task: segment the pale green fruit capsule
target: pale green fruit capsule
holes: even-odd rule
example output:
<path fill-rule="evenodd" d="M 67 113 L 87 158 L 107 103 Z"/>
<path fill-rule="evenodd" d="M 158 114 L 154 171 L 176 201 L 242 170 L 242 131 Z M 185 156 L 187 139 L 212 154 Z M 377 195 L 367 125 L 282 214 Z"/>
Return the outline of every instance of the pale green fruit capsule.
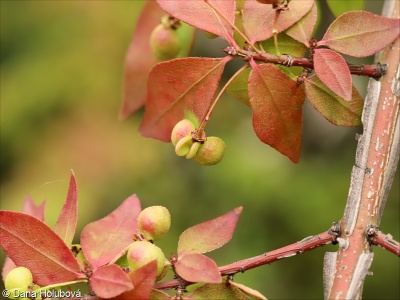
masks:
<path fill-rule="evenodd" d="M 170 28 L 166 28 L 163 24 L 159 24 L 158 26 L 154 28 L 150 36 L 150 45 L 153 53 L 158 59 L 163 60 L 169 60 L 177 57 L 181 49 L 181 41 L 178 34 L 174 29 Z"/>
<path fill-rule="evenodd" d="M 158 240 L 164 237 L 168 232 L 170 228 L 171 224 L 171 216 L 168 209 L 162 206 L 152 206 L 146 208 L 142 210 L 138 217 L 138 228 L 140 232 L 147 240 L 152 241 Z"/>
<path fill-rule="evenodd" d="M 200 148 L 194 157 L 194 159 L 197 163 L 208 166 L 214 165 L 220 162 L 224 155 L 226 147 L 224 141 L 218 137 L 207 137 L 206 141 L 200 146 Z"/>
<path fill-rule="evenodd" d="M 193 144 L 193 141 L 191 136 L 189 135 L 190 136 L 186 136 L 178 141 L 177 145 L 176 143 L 175 151 L 178 156 L 186 156 L 189 152 Z"/>
<path fill-rule="evenodd" d="M 154 260 L 158 261 L 157 262 L 157 276 L 159 276 L 163 271 L 165 263 L 165 256 L 161 249 L 155 245 L 147 241 L 137 241 L 132 243 L 127 253 L 127 258 L 129 265 L 131 271 L 135 270 L 149 263 Z"/>
<path fill-rule="evenodd" d="M 197 153 L 200 148 L 201 144 L 202 143 L 196 142 L 194 142 L 189 151 L 187 155 L 186 156 L 187 159 L 190 159 L 194 157 Z"/>
<path fill-rule="evenodd" d="M 32 274 L 29 269 L 28 269 L 24 267 L 17 267 L 10 271 L 7 275 L 5 279 L 4 285 L 6 289 L 10 291 L 10 297 L 12 300 L 15 294 L 16 298 L 21 298 L 21 293 L 24 293 L 28 291 L 28 287 L 33 285 L 33 278 Z"/>
<path fill-rule="evenodd" d="M 182 119 L 184 120 L 179 121 L 174 127 L 171 133 L 171 141 L 174 146 L 176 146 L 177 142 L 183 138 L 183 137 L 191 135 L 191 131 L 192 132 L 196 129 L 194 125 L 191 121 L 187 119 Z"/>

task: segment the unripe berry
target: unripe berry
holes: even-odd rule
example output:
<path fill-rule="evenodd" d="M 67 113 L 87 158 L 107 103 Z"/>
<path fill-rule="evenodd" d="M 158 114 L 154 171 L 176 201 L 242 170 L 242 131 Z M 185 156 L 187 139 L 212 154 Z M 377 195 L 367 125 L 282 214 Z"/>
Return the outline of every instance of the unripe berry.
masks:
<path fill-rule="evenodd" d="M 28 291 L 28 287 L 33 285 L 33 278 L 32 274 L 29 269 L 28 269 L 24 267 L 17 267 L 10 271 L 7 275 L 5 279 L 4 285 L 6 289 L 10 291 L 11 295 L 10 296 L 11 299 L 14 299 L 14 294 L 17 298 L 21 298 L 17 296 L 21 294 L 21 293 L 25 293 Z"/>
<path fill-rule="evenodd" d="M 174 127 L 171 133 L 171 142 L 175 147 L 179 140 L 186 136 L 191 135 L 191 132 L 195 130 L 195 126 L 194 125 L 191 121 L 187 119 L 182 119 L 184 120 L 179 121 Z"/>
<path fill-rule="evenodd" d="M 181 41 L 177 33 L 174 29 L 165 27 L 163 24 L 160 24 L 154 28 L 150 36 L 150 45 L 153 53 L 158 59 L 163 60 L 169 60 L 177 57 L 181 49 Z"/>
<path fill-rule="evenodd" d="M 129 248 L 127 254 L 127 258 L 129 265 L 131 271 L 138 269 L 142 266 L 147 264 L 154 260 L 158 261 L 157 262 L 157 277 L 161 274 L 164 268 L 165 264 L 165 258 L 164 254 L 160 248 L 153 244 L 149 242 L 145 241 L 135 241 Z"/>
<path fill-rule="evenodd" d="M 142 210 L 138 217 L 138 227 L 142 235 L 148 240 L 154 241 L 162 238 L 168 233 L 171 223 L 171 216 L 167 208 L 160 206 L 152 206 L 146 208 Z"/>
<path fill-rule="evenodd" d="M 217 137 L 207 137 L 207 138 L 203 145 L 200 146 L 200 148 L 194 157 L 195 161 L 200 164 L 209 166 L 214 165 L 220 162 L 222 159 L 224 155 L 226 146 L 222 139 L 221 139 Z"/>

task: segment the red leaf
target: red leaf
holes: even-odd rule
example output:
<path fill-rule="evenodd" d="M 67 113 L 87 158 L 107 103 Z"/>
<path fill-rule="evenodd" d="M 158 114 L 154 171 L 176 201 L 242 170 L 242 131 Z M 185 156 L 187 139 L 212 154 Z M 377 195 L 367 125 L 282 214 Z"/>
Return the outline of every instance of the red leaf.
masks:
<path fill-rule="evenodd" d="M 152 53 L 149 42 L 147 42 L 152 31 L 160 22 L 161 17 L 165 14 L 160 8 L 156 1 L 147 1 L 142 11 L 139 19 L 136 25 L 133 37 L 126 56 L 125 63 L 124 99 L 119 116 L 123 119 L 128 117 L 133 113 L 144 105 L 146 97 L 146 91 L 147 75 L 150 70 L 158 61 Z"/>
<path fill-rule="evenodd" d="M 252 44 L 257 41 L 265 40 L 273 36 L 274 21 L 276 10 L 272 8 L 272 5 L 261 4 L 255 0 L 245 0 L 245 7 L 243 13 L 243 25 L 246 33 Z M 314 3 L 314 0 L 292 0 L 289 4 L 289 10 L 285 11 L 281 11 L 277 23 L 277 30 L 280 32 L 288 28 L 302 18 L 312 7 Z"/>
<path fill-rule="evenodd" d="M 175 263 L 174 267 L 177 274 L 187 281 L 192 282 L 220 283 L 222 281 L 220 273 L 218 267 L 215 262 L 211 259 L 201 254 L 187 254 L 181 258 Z"/>
<path fill-rule="evenodd" d="M 30 215 L 35 217 L 41 221 L 44 222 L 45 216 L 45 207 L 46 201 L 43 201 L 42 204 L 38 205 L 36 205 L 31 197 L 26 197 L 23 207 L 23 213 Z"/>
<path fill-rule="evenodd" d="M 115 297 L 127 291 L 133 290 L 134 286 L 131 281 L 127 275 L 119 266 L 113 264 L 111 265 L 103 266 L 97 269 L 90 278 L 90 284 L 92 289 L 97 296 L 101 298 L 110 298 Z"/>
<path fill-rule="evenodd" d="M 168 294 L 160 290 L 154 289 L 153 288 L 151 295 L 149 299 L 154 300 L 171 300 L 171 296 Z"/>
<path fill-rule="evenodd" d="M 149 74 L 148 83 L 148 96 L 146 102 L 146 108 L 144 118 L 140 128 L 142 135 L 146 137 L 151 137 L 162 141 L 169 142 L 171 133 L 173 128 L 177 122 L 184 118 L 185 110 L 192 111 L 200 121 L 204 118 L 210 106 L 217 89 L 225 64 L 233 57 L 227 56 L 224 58 L 187 58 L 177 59 L 160 63 L 155 66 Z"/>
<path fill-rule="evenodd" d="M 249 94 L 252 111 L 253 127 L 255 132 L 260 140 L 274 148 L 291 159 L 294 163 L 298 162 L 300 155 L 302 127 L 302 107 L 305 99 L 303 90 L 277 67 L 273 65 L 267 64 L 258 65 L 252 63 L 253 69 L 249 78 Z"/>
<path fill-rule="evenodd" d="M 285 31 L 287 35 L 309 47 L 309 41 L 313 32 L 317 19 L 318 14 L 318 10 L 316 4 L 314 3 L 310 11 L 303 17 L 300 20 L 290 27 Z"/>
<path fill-rule="evenodd" d="M 78 194 L 76 181 L 73 171 L 71 174 L 69 188 L 66 201 L 61 211 L 55 226 L 55 231 L 64 241 L 67 245 L 71 245 L 75 234 L 78 216 Z"/>
<path fill-rule="evenodd" d="M 156 260 L 155 260 L 127 274 L 131 281 L 134 287 L 134 289 L 119 295 L 116 299 L 126 300 L 135 299 L 139 300 L 141 299 L 145 300 L 150 299 L 154 299 L 150 297 L 152 289 L 156 280 L 157 264 Z"/>
<path fill-rule="evenodd" d="M 219 14 L 215 12 L 213 8 L 204 1 L 161 0 L 156 0 L 161 7 L 161 8 L 171 15 L 193 26 L 222 37 L 229 42 L 233 42 L 233 29 Z M 208 0 L 209 3 L 216 7 L 221 14 L 233 24 L 235 20 L 235 15 L 236 5 L 234 0 L 216 1 L 218 0 Z"/>
<path fill-rule="evenodd" d="M 334 93 L 327 87 L 324 85 L 318 77 L 314 76 L 305 80 L 306 95 L 309 101 L 316 110 L 330 122 L 338 126 L 356 126 L 361 125 L 361 115 L 363 107 L 363 99 L 354 86 L 352 88 L 352 96 L 351 101 L 346 101 Z"/>
<path fill-rule="evenodd" d="M 315 49 L 314 58 L 314 67 L 316 75 L 320 78 L 321 81 L 335 93 L 347 101 L 351 101 L 352 91 L 352 80 L 350 71 L 347 64 L 345 60 L 341 55 L 334 51 L 327 49 Z"/>
<path fill-rule="evenodd" d="M 159 61 L 153 54 L 149 42 L 149 37 L 152 31 L 160 22 L 161 18 L 165 13 L 159 6 L 156 1 L 147 1 L 142 11 L 136 26 L 134 34 L 125 59 L 125 83 L 124 91 L 125 91 L 123 104 L 120 112 L 120 116 L 123 120 L 128 117 L 133 113 L 144 105 L 147 92 L 146 88 L 147 84 L 147 76 L 152 67 Z M 177 57 L 186 57 L 190 51 L 192 46 L 195 33 L 195 28 L 184 23 L 176 31 L 181 41 L 181 49 Z"/>
<path fill-rule="evenodd" d="M 227 243 L 231 238 L 239 218 L 242 211 L 242 207 L 239 207 L 219 217 L 196 225 L 185 230 L 181 235 L 179 239 L 177 253 L 178 251 L 178 257 L 193 253 L 206 253 L 221 247 Z"/>
<path fill-rule="evenodd" d="M 0 211 L 0 238 L 1 246 L 14 263 L 18 266 L 23 266 L 29 269 L 33 275 L 34 282 L 42 286 L 69 281 L 84 277 L 79 268 L 78 264 L 69 248 L 59 236 L 43 222 L 32 216 L 18 212 L 8 211 Z"/>
<path fill-rule="evenodd" d="M 124 251 L 132 242 L 132 236 L 137 230 L 137 218 L 141 210 L 140 202 L 136 195 L 133 195 L 126 199 L 120 206 L 107 216 L 99 220 L 89 224 L 83 229 L 81 236 L 81 244 L 83 252 L 86 258 L 91 264 L 94 270 L 116 259 L 118 255 L 122 255 Z"/>
<path fill-rule="evenodd" d="M 364 57 L 369 56 L 381 50 L 394 41 L 395 38 L 399 36 L 400 20 L 398 19 L 384 17 L 365 11 L 350 11 L 339 16 L 329 27 L 321 41 L 318 42 L 318 46 L 327 46 L 332 49 L 345 54 L 355 57 Z"/>

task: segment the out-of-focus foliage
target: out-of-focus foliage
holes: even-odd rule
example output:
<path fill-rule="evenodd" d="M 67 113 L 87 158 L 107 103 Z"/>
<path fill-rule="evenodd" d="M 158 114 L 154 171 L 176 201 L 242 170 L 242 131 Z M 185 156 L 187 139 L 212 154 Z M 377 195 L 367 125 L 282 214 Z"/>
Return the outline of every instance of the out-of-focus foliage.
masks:
<path fill-rule="evenodd" d="M 289 160 L 259 141 L 251 128 L 251 113 L 248 107 L 227 96 L 220 101 L 206 129 L 207 134 L 219 136 L 225 140 L 227 149 L 224 159 L 218 166 L 204 167 L 176 156 L 172 145 L 140 137 L 138 130 L 143 112 L 123 123 L 117 119 L 122 97 L 123 63 L 137 17 L 143 2 L 139 1 L 0 1 L 1 73 L 1 209 L 21 210 L 25 195 L 31 195 L 37 203 L 47 198 L 46 220 L 53 228 L 67 193 L 70 169 L 74 169 L 79 189 L 79 218 L 77 232 L 81 232 L 84 225 L 104 216 L 116 208 L 130 194 L 137 193 L 142 202 L 142 206 L 161 205 L 168 207 L 172 216 L 172 227 L 168 236 L 158 243 L 167 256 L 176 250 L 179 234 L 190 226 L 218 216 L 235 207 L 243 206 L 244 210 L 232 240 L 225 246 L 209 255 L 220 265 L 272 250 L 325 230 L 342 215 L 346 201 L 356 145 L 354 135 L 362 129 L 335 128 L 308 106 L 304 110 L 304 125 L 302 153 L 299 165 L 292 164 Z M 234 280 L 258 290 L 270 298 L 320 299 L 322 295 L 322 277 L 323 255 L 325 251 L 336 251 L 336 246 L 328 246 L 311 252 L 237 275 Z M 399 275 L 398 258 L 377 247 L 371 271 L 375 274 L 366 280 L 364 299 L 395 299 L 400 297 L 398 287 Z M 381 224 L 381 229 L 399 239 L 399 181 L 397 175 Z M 222 56 L 220 39 L 209 40 L 201 33 L 197 36 L 193 56 Z M 319 5 L 323 15 L 319 28 L 326 28 L 333 18 L 324 1 Z M 366 79 L 352 78 L 364 96 Z M 321 39 L 323 31 L 318 31 L 317 36 Z M 366 1 L 367 9 L 372 1 Z M 5 255 L 1 252 L 1 264 Z M 374 12 L 379 14 L 379 6 Z"/>

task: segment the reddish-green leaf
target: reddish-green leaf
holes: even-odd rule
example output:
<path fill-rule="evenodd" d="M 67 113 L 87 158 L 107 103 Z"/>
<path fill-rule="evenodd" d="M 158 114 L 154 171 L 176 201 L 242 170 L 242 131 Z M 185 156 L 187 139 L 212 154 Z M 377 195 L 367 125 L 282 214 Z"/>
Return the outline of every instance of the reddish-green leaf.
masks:
<path fill-rule="evenodd" d="M 78 194 L 76 181 L 73 171 L 70 177 L 70 181 L 69 188 L 66 200 L 61 211 L 55 226 L 55 231 L 64 241 L 67 245 L 71 245 L 75 234 L 78 216 Z"/>
<path fill-rule="evenodd" d="M 364 57 L 369 56 L 381 50 L 394 41 L 395 38 L 399 36 L 400 19 L 388 18 L 365 11 L 350 11 L 338 17 L 329 27 L 321 41 L 318 42 L 318 46 L 326 46 L 341 53 L 356 57 Z"/>
<path fill-rule="evenodd" d="M 222 281 L 220 273 L 218 267 L 215 262 L 211 259 L 201 254 L 187 254 L 182 257 L 174 264 L 175 270 L 179 276 L 187 281 L 194 282 L 219 283 Z"/>
<path fill-rule="evenodd" d="M 318 12 L 317 5 L 314 3 L 310 11 L 303 17 L 300 20 L 290 27 L 285 31 L 287 35 L 309 47 L 309 41 L 313 32 L 317 19 Z M 285 52 L 288 53 L 290 52 Z"/>
<path fill-rule="evenodd" d="M 127 275 L 119 266 L 113 264 L 111 265 L 103 266 L 97 269 L 89 279 L 91 287 L 94 292 L 98 297 L 103 298 L 112 298 L 117 296 L 127 291 L 133 290 L 134 286 L 131 281 Z"/>
<path fill-rule="evenodd" d="M 147 1 L 142 11 L 139 19 L 136 25 L 133 37 L 125 58 L 125 71 L 124 94 L 124 98 L 120 113 L 120 117 L 124 119 L 128 117 L 133 113 L 144 105 L 147 91 L 146 92 L 147 75 L 151 68 L 155 65 L 157 61 L 150 48 L 149 37 L 152 31 L 160 22 L 161 17 L 165 14 L 155 1 Z"/>
<path fill-rule="evenodd" d="M 196 225 L 185 230 L 181 235 L 179 239 L 177 252 L 179 257 L 193 253 L 206 253 L 221 247 L 227 243 L 231 238 L 239 218 L 242 211 L 242 207 L 239 207 L 219 217 Z"/>
<path fill-rule="evenodd" d="M 252 68 L 247 68 L 238 74 L 232 81 L 226 89 L 227 93 L 234 97 L 243 103 L 248 106 L 250 106 L 249 98 L 248 93 L 248 79 L 251 69 Z"/>
<path fill-rule="evenodd" d="M 127 274 L 133 285 L 135 289 L 125 292 L 114 299 L 119 299 L 123 300 L 124 299 L 128 300 L 133 299 L 141 300 L 154 299 L 150 297 L 156 278 L 157 268 L 157 264 L 156 260 L 155 260 Z"/>
<path fill-rule="evenodd" d="M 215 284 L 209 284 L 207 283 L 197 288 L 187 295 L 188 299 L 199 300 L 209 299 L 228 300 L 248 300 L 249 298 L 238 288 L 232 285 L 229 285 L 225 283 Z"/>
<path fill-rule="evenodd" d="M 258 300 L 267 300 L 267 298 L 265 297 L 259 292 L 253 289 L 243 285 L 236 282 L 230 281 L 229 284 L 241 290 L 242 292 L 251 297 L 251 299 Z"/>
<path fill-rule="evenodd" d="M 272 8 L 272 5 L 261 4 L 255 0 L 246 0 L 245 4 L 245 8 L 243 12 L 243 25 L 246 33 L 250 39 L 251 43 L 268 39 L 273 36 L 274 21 L 276 10 Z M 314 0 L 292 0 L 289 4 L 289 10 L 280 13 L 277 23 L 277 30 L 280 32 L 288 28 L 302 18 L 312 7 L 314 3 Z"/>
<path fill-rule="evenodd" d="M 46 201 L 43 201 L 40 205 L 36 205 L 31 197 L 27 197 L 25 200 L 23 207 L 23 213 L 24 213 L 28 214 L 37 218 L 41 221 L 44 222 L 45 218 L 45 207 Z"/>
<path fill-rule="evenodd" d="M 295 163 L 298 162 L 300 155 L 302 126 L 302 107 L 305 99 L 303 90 L 276 66 L 268 64 L 257 65 L 253 62 L 252 64 L 253 68 L 249 78 L 249 94 L 252 111 L 253 128 L 256 134 L 261 141 L 269 145 L 285 155 Z"/>
<path fill-rule="evenodd" d="M 345 60 L 341 55 L 336 52 L 329 49 L 315 49 L 314 58 L 314 66 L 315 72 L 321 81 L 335 93 L 344 99 L 350 102 L 352 95 L 352 80 L 350 71 L 347 64 Z"/>
<path fill-rule="evenodd" d="M 72 253 L 68 247 L 60 237 L 50 228 L 44 223 L 38 219 L 32 216 L 18 212 L 8 211 L 0 211 L 0 238 L 1 246 L 14 263 L 18 266 L 23 266 L 29 269 L 33 275 L 34 282 L 43 286 L 62 282 L 71 281 L 85 276 L 80 272 L 79 266 Z"/>
<path fill-rule="evenodd" d="M 352 87 L 352 97 L 351 101 L 346 101 L 334 93 L 327 87 L 315 76 L 314 76 L 305 80 L 306 95 L 309 101 L 316 110 L 330 122 L 338 126 L 356 126 L 361 125 L 361 115 L 363 107 L 363 100 L 355 87 Z"/>
<path fill-rule="evenodd" d="M 184 118 L 185 111 L 191 111 L 200 121 L 204 118 L 210 106 L 217 89 L 225 64 L 233 57 L 227 56 L 224 58 L 184 58 L 160 63 L 155 66 L 150 73 L 148 79 L 148 95 L 146 101 L 146 108 L 144 118 L 140 130 L 143 136 L 158 139 L 169 143 L 171 131 L 177 122 Z"/>
<path fill-rule="evenodd" d="M 334 16 L 337 17 L 344 13 L 348 11 L 361 10 L 363 10 L 364 6 L 364 0 L 349 1 L 327 0 L 327 3 Z"/>
<path fill-rule="evenodd" d="M 165 0 L 164 0 L 156 0 L 163 10 L 177 18 L 193 26 L 222 37 L 229 42 L 233 41 L 233 30 L 231 26 L 217 13 L 205 2 L 208 2 L 215 6 L 222 15 L 233 24 L 235 20 L 235 15 L 236 5 L 234 0 L 230 0 L 220 1 L 216 0 L 200 1 Z"/>
<path fill-rule="evenodd" d="M 94 270 L 114 260 L 123 254 L 124 250 L 132 243 L 132 236 L 137 230 L 137 218 L 141 210 L 140 202 L 136 195 L 134 195 L 127 198 L 120 206 L 107 216 L 99 220 L 89 224 L 83 229 L 81 236 L 81 244 L 83 252 L 86 258 L 91 264 Z"/>

